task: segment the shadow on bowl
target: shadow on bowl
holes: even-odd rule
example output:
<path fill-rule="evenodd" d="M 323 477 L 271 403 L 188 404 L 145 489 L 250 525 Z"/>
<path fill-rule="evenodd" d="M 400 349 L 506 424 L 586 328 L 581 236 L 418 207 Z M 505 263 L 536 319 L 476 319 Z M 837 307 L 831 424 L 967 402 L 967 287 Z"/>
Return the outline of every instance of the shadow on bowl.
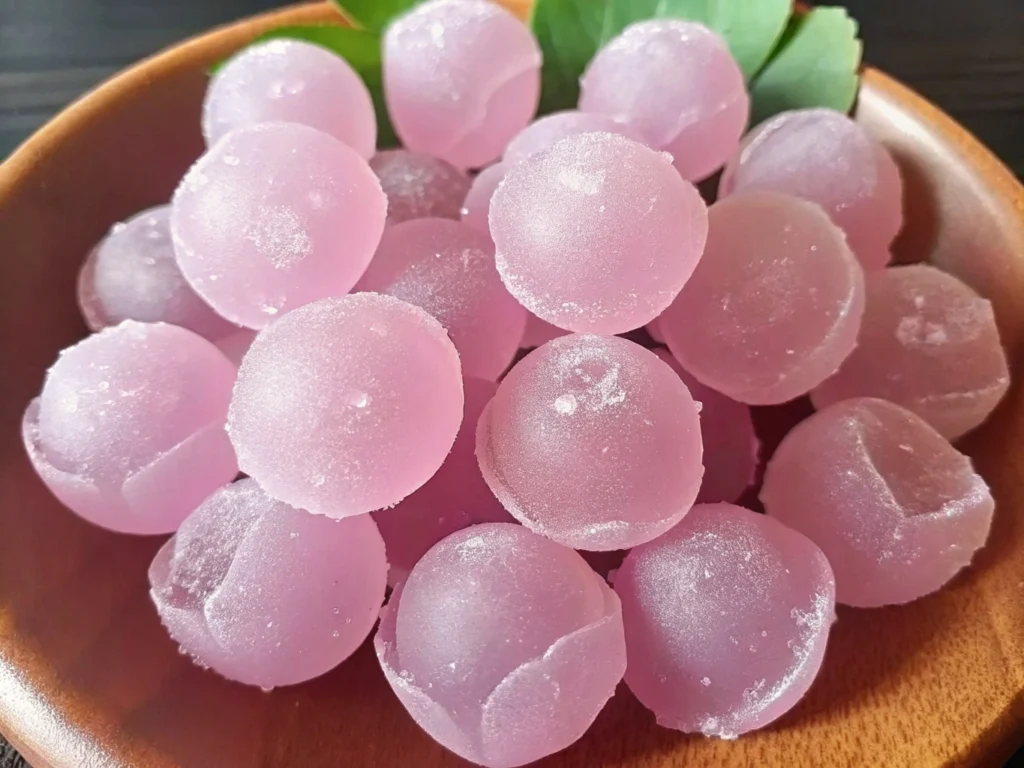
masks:
<path fill-rule="evenodd" d="M 34 476 L 19 441 L 20 416 L 58 350 L 85 335 L 74 300 L 76 270 L 85 253 L 113 222 L 168 198 L 183 172 L 202 150 L 199 115 L 207 67 L 273 26 L 329 20 L 333 13 L 325 3 L 289 9 L 214 31 L 131 68 L 64 112 L 0 167 L 0 344 L 0 499 L 0 728 L 37 768 L 110 765 L 230 768 L 414 766 L 428 768 L 464 765 L 423 735 L 394 699 L 367 645 L 336 671 L 312 683 L 267 694 L 232 684 L 191 666 L 162 630 L 146 596 L 145 568 L 160 542 L 120 537 L 93 528 L 62 509 Z M 894 152 L 905 174 L 908 226 L 896 245 L 898 261 L 928 260 L 963 279 L 992 300 L 1016 376 L 1014 389 L 990 423 L 963 443 L 996 493 L 998 508 L 990 544 L 972 567 L 944 591 L 906 607 L 868 611 L 841 609 L 821 676 L 806 699 L 776 725 L 735 742 L 711 741 L 661 729 L 623 687 L 582 742 L 541 764 L 560 768 L 871 765 L 927 767 L 992 763 L 1010 754 L 1024 730 L 1024 459 L 1024 398 L 1020 388 L 1024 327 L 1024 192 L 1011 174 L 967 133 L 934 107 L 877 71 L 866 72 L 857 119 Z"/>

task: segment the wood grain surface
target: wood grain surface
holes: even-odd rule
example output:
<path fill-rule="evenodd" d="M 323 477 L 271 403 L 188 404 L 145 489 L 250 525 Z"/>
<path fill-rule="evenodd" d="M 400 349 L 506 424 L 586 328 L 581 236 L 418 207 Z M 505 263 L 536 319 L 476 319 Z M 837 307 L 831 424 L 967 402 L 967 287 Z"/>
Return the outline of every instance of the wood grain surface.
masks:
<path fill-rule="evenodd" d="M 129 62 L 215 24 L 281 4 L 267 0 L 0 0 L 0 158 L 71 99 Z M 862 23 L 868 59 L 931 98 L 976 134 L 1022 176 L 1024 164 L 1024 0 L 847 0 L 846 4 Z M 969 700 L 986 723 L 1005 692 L 1019 684 L 1020 661 L 1002 658 L 1007 648 L 1021 650 L 1020 627 L 1004 626 L 962 579 L 953 588 L 942 613 L 928 600 L 901 610 L 920 614 L 922 622 L 900 621 L 901 627 L 917 626 L 915 632 L 902 631 L 898 643 L 884 636 L 887 610 L 876 612 L 876 621 L 844 622 L 848 630 L 836 634 L 835 653 L 863 660 L 859 684 L 844 707 L 900 703 L 900 726 L 909 734 L 945 721 L 948 726 L 920 737 L 922 765 L 930 766 L 928 755 L 946 752 L 964 715 L 954 702 Z M 962 627 L 954 636 L 969 664 L 984 670 L 1005 669 L 1007 677 L 976 678 L 967 689 L 946 687 L 946 700 L 923 702 L 899 694 L 896 682 L 903 671 L 935 651 L 936 622 L 950 622 Z M 883 755 L 900 752 L 901 743 L 872 743 L 877 733 L 893 733 L 884 727 L 843 730 L 835 728 L 836 705 L 820 695 L 832 687 L 829 678 L 850 677 L 833 665 L 798 714 L 810 730 L 828 729 L 834 736 L 823 743 L 839 755 L 874 755 L 872 765 L 911 765 L 910 756 L 901 753 L 899 762 L 889 763 Z M 662 756 L 677 747 L 677 734 L 632 730 L 640 714 L 633 699 L 621 696 L 597 722 L 598 739 L 614 745 L 624 765 L 662 766 Z M 1003 423 L 986 432 L 982 459 L 991 469 L 992 481 L 1017 513 L 1024 508 L 1020 462 L 1004 460 L 1007 450 L 1024 455 L 1024 438 L 1016 436 L 1012 427 L 1024 418 L 1024 401 L 1019 397 L 1003 413 Z M 281 697 L 276 717 L 296 718 L 315 696 L 344 697 L 344 692 L 324 694 L 323 685 L 362 687 L 367 658 L 321 684 Z M 114 611 L 119 594 L 86 594 L 82 605 L 67 616 L 68 625 L 39 626 L 42 636 L 57 636 L 89 626 L 89 610 Z M 33 554 L 28 549 L 4 549 L 40 541 L 0 540 L 0 575 L 9 576 Z M 782 766 L 772 758 L 771 746 L 787 728 L 787 720 L 763 737 L 764 750 L 744 752 L 751 765 Z M 981 567 L 995 569 L 1008 534 L 1019 536 L 1021 521 L 1004 521 Z M 247 704 L 223 688 L 212 686 L 209 712 Z M 280 740 L 265 764 L 287 767 L 289 749 L 301 755 L 307 747 Z M 925 665 L 930 675 L 955 681 L 972 677 L 941 660 Z M 793 758 L 792 765 L 857 765 L 847 759 L 837 764 L 824 752 Z M 128 615 L 118 632 L 152 631 L 148 618 Z M 19 766 L 19 761 L 0 736 L 0 767 Z M 96 669 L 81 661 L 71 671 L 80 680 L 95 682 Z M 616 766 L 615 755 L 604 754 L 588 763 L 585 754 L 578 764 Z M 133 567 L 143 564 L 148 553 L 140 550 L 123 554 Z M 421 765 L 442 765 L 436 753 L 424 752 Z M 202 744 L 181 745 L 181 754 L 201 754 Z M 734 764 L 729 749 L 722 747 L 722 764 Z M 415 733 L 403 730 L 394 739 L 417 738 Z M 94 638 L 83 638 L 83 647 L 96 647 Z M 983 282 L 998 278 L 980 273 L 974 277 Z M 333 726 L 325 721 L 319 725 L 329 735 Z M 231 737 L 243 741 L 249 734 L 238 732 Z"/>

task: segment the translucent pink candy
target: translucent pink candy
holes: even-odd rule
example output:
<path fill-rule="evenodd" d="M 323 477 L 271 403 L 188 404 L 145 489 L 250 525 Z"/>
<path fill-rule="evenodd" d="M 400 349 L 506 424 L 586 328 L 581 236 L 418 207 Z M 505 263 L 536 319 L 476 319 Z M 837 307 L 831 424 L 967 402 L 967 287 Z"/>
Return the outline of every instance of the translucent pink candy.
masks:
<path fill-rule="evenodd" d="M 719 502 L 734 502 L 754 483 L 758 465 L 759 442 L 755 432 L 750 408 L 727 397 L 702 384 L 683 369 L 666 349 L 655 349 L 655 353 L 673 369 L 690 391 L 691 395 L 700 406 L 700 420 L 703 443 L 703 459 L 705 470 L 697 500 L 698 503 Z"/>
<path fill-rule="evenodd" d="M 490 237 L 489 214 L 491 200 L 495 191 L 505 176 L 506 168 L 503 163 L 497 163 L 479 172 L 473 180 L 469 189 L 461 210 L 461 219 L 464 224 Z"/>
<path fill-rule="evenodd" d="M 644 141 L 639 133 L 625 124 L 607 116 L 573 110 L 568 110 L 549 114 L 537 119 L 517 135 L 509 144 L 504 152 L 503 161 L 509 167 L 553 145 L 565 137 L 582 133 L 597 132 L 618 134 L 637 141 Z"/>
<path fill-rule="evenodd" d="M 659 322 L 669 347 L 684 369 L 703 383 L 739 402 L 760 405 L 780 403 L 804 394 L 833 373 L 854 348 L 864 303 L 864 279 L 862 269 L 848 248 L 841 232 L 816 205 L 785 195 L 759 193 L 728 198 L 711 207 L 708 244 L 694 275 Z"/>
<path fill-rule="evenodd" d="M 370 167 L 377 176 L 388 199 L 387 225 L 391 225 L 414 219 L 433 217 L 458 220 L 471 183 L 470 179 L 465 173 L 444 161 L 429 155 L 399 149 L 379 152 L 370 161 Z"/>
<path fill-rule="evenodd" d="M 426 310 L 443 325 L 459 353 L 465 376 L 495 380 L 509 367 L 523 338 L 527 312 L 505 289 L 495 268 L 493 245 L 488 237 L 460 223 L 444 219 L 417 219 L 390 228 L 385 232 L 375 256 L 356 289 L 387 294 Z"/>
<path fill-rule="evenodd" d="M 242 471 L 256 479 L 269 495 L 310 512 L 341 518 L 395 505 L 432 477 L 449 453 L 463 417 L 463 390 L 458 354 L 441 325 L 423 310 L 389 296 L 361 293 L 315 302 L 287 314 L 260 332 L 241 363 L 227 423 Z"/>
<path fill-rule="evenodd" d="M 729 739 L 769 724 L 793 707 L 809 688 L 820 668 L 834 615 L 835 580 L 824 554 L 809 539 L 765 516 L 728 504 L 698 505 L 669 534 L 631 551 L 614 578 L 615 591 L 621 597 L 629 663 L 625 678 L 633 694 L 654 713 L 660 726 Z"/>
<path fill-rule="evenodd" d="M 511 370 L 480 420 L 477 433 L 477 454 L 485 480 L 506 509 L 527 527 L 569 547 L 590 550 L 626 549 L 657 537 L 681 520 L 697 497 L 703 472 L 701 433 L 697 406 L 679 377 L 654 354 L 623 338 L 571 334 L 552 341 L 529 354 Z"/>
<path fill-rule="evenodd" d="M 497 251 L 497 266 L 508 289 L 535 315 L 561 328 L 579 332 L 612 334 L 630 331 L 654 319 L 672 302 L 694 269 L 703 250 L 707 232 L 706 208 L 695 188 L 678 175 L 666 155 L 621 136 L 600 132 L 573 135 L 513 166 L 493 196 L 489 223 Z"/>
<path fill-rule="evenodd" d="M 79 275 L 78 301 L 88 327 L 94 331 L 131 319 L 143 322 L 166 322 L 186 328 L 214 341 L 238 329 L 212 310 L 186 282 L 177 264 L 170 234 L 170 206 L 159 206 L 140 213 L 114 227 L 89 255 Z"/>
<path fill-rule="evenodd" d="M 102 527 L 121 532 L 139 534 L 161 534 L 175 531 L 183 519 L 211 492 L 238 475 L 237 461 L 223 429 L 236 368 L 209 342 L 190 331 L 166 323 L 150 324 L 127 321 L 89 337 L 63 352 L 48 372 L 40 397 L 31 402 L 23 420 L 23 438 L 34 468 L 57 498 L 80 516 Z"/>
<path fill-rule="evenodd" d="M 870 137 L 865 130 L 845 115 L 828 109 L 809 109 L 783 113 L 760 125 L 746 137 L 740 150 L 729 163 L 720 182 L 720 198 L 739 192 L 767 190 L 790 194 L 818 203 L 845 232 L 849 244 L 866 270 L 882 268 L 890 259 L 889 247 L 902 225 L 902 186 L 898 168 L 889 153 Z"/>
<path fill-rule="evenodd" d="M 464 758 L 490 768 L 511 768 L 532 762 L 567 747 L 581 737 L 613 693 L 627 665 L 620 606 L 615 594 L 580 556 L 515 524 L 487 524 L 460 531 L 439 542 L 415 567 L 407 582 L 392 594 L 375 640 L 377 655 L 392 688 L 416 722 L 441 744 Z"/>
<path fill-rule="evenodd" d="M 212 78 L 204 103 L 203 130 L 210 146 L 232 130 L 270 122 L 298 123 L 323 131 L 349 146 L 364 158 L 370 158 L 376 149 L 377 125 L 371 96 L 362 79 L 345 60 L 319 45 L 293 39 L 278 39 L 252 45 L 228 61 Z"/>
<path fill-rule="evenodd" d="M 892 401 L 916 413 L 951 441 L 984 422 L 1009 388 L 1010 376 L 991 305 L 958 279 L 929 266 L 922 264 L 881 270 L 866 276 L 866 307 L 857 347 L 836 374 L 811 393 L 816 406 L 823 407 L 846 398 L 869 396 Z"/>
<path fill-rule="evenodd" d="M 260 328 L 277 315 L 317 299 L 346 293 L 353 287 L 370 260 L 383 232 L 387 200 L 374 173 L 356 152 L 326 134 L 298 124 L 276 123 L 236 130 L 212 147 L 189 171 L 174 197 L 171 225 L 179 266 L 192 287 L 223 316 L 246 327 Z"/>
<path fill-rule="evenodd" d="M 749 119 L 750 105 L 743 74 L 724 41 L 715 33 L 700 24 L 674 19 L 658 19 L 634 23 L 604 46 L 589 64 L 581 80 L 580 110 L 606 115 L 626 123 L 640 132 L 652 147 L 670 152 L 679 171 L 687 180 L 698 181 L 712 174 L 735 152 Z"/>
<path fill-rule="evenodd" d="M 486 0 L 429 0 L 395 20 L 386 31 L 383 43 L 385 96 L 392 122 L 405 148 L 434 155 L 462 168 L 478 168 L 499 159 L 508 142 L 533 119 L 539 101 L 541 50 L 528 28 L 506 10 Z"/>
<path fill-rule="evenodd" d="M 268 497 L 253 479 L 243 479 L 212 494 L 187 518 L 175 536 L 159 550 L 149 570 L 151 595 L 166 628 L 196 662 L 230 679 L 267 689 L 301 682 L 325 674 L 352 654 L 372 631 L 385 596 L 387 565 L 383 541 L 369 515 L 339 521 L 310 514 Z"/>
<path fill-rule="evenodd" d="M 970 461 L 920 418 L 896 405 L 880 400 L 866 398 L 843 401 L 817 412 L 789 433 L 768 464 L 760 497 L 769 515 L 809 536 L 827 555 L 836 575 L 839 602 L 862 607 L 905 603 L 937 590 L 967 565 L 988 536 L 994 504 L 984 480 L 973 471 Z"/>
<path fill-rule="evenodd" d="M 468 377 L 464 382 L 465 404 L 463 423 L 450 453 L 437 473 L 422 487 L 392 509 L 374 512 L 373 516 L 385 541 L 390 566 L 389 581 L 392 585 L 404 581 L 413 567 L 432 546 L 450 534 L 474 524 L 489 522 L 514 522 L 491 492 L 482 478 L 475 454 L 475 432 L 480 415 L 497 390 L 497 383 Z"/>

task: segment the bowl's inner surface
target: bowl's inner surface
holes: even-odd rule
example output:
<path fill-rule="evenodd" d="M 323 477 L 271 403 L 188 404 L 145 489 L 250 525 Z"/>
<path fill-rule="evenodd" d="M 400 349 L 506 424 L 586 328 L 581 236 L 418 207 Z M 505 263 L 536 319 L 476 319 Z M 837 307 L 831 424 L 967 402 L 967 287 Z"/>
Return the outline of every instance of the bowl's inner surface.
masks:
<path fill-rule="evenodd" d="M 394 700 L 367 645 L 338 670 L 313 683 L 268 694 L 234 685 L 193 667 L 166 636 L 147 600 L 145 569 L 159 542 L 115 536 L 89 526 L 58 505 L 34 475 L 19 444 L 20 416 L 59 350 L 85 334 L 74 300 L 75 273 L 84 255 L 114 221 L 168 199 L 182 173 L 202 150 L 198 119 L 207 66 L 269 26 L 326 18 L 330 12 L 321 6 L 288 11 L 206 37 L 133 71 L 62 116 L 0 169 L 0 338 L 3 344 L 0 409 L 0 727 L 38 767 L 110 765 L 245 768 L 260 766 L 453 766 L 462 764 L 423 735 Z M 908 226 L 896 251 L 900 261 L 927 259 L 962 277 L 993 301 L 1016 376 L 1014 389 L 990 423 L 964 443 L 997 495 L 997 516 L 990 544 L 971 569 L 942 592 L 905 607 L 870 611 L 840 610 L 821 677 L 806 700 L 775 726 L 735 743 L 711 741 L 660 729 L 623 688 L 581 743 L 544 764 L 569 766 L 840 765 L 932 766 L 995 759 L 1013 748 L 1014 734 L 1024 730 L 1024 492 L 1018 479 L 1024 455 L 1019 367 L 1024 345 L 1024 197 L 1013 178 L 950 120 L 875 72 L 866 81 L 858 117 L 896 153 L 906 177 Z"/>

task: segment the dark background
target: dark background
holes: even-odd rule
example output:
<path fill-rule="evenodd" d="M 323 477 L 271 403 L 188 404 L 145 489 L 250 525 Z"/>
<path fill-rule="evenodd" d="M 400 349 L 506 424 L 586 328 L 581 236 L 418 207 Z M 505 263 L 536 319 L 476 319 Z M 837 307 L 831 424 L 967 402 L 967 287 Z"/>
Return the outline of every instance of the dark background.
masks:
<path fill-rule="evenodd" d="M 274 0 L 0 0 L 0 159 L 6 156 L 28 135 L 70 101 L 123 66 L 210 26 L 285 4 Z M 846 5 L 862 25 L 867 60 L 904 81 L 942 107 L 991 147 L 1018 175 L 1024 179 L 1024 0 L 833 0 Z M 0 737 L 0 768 L 24 766 Z"/>

